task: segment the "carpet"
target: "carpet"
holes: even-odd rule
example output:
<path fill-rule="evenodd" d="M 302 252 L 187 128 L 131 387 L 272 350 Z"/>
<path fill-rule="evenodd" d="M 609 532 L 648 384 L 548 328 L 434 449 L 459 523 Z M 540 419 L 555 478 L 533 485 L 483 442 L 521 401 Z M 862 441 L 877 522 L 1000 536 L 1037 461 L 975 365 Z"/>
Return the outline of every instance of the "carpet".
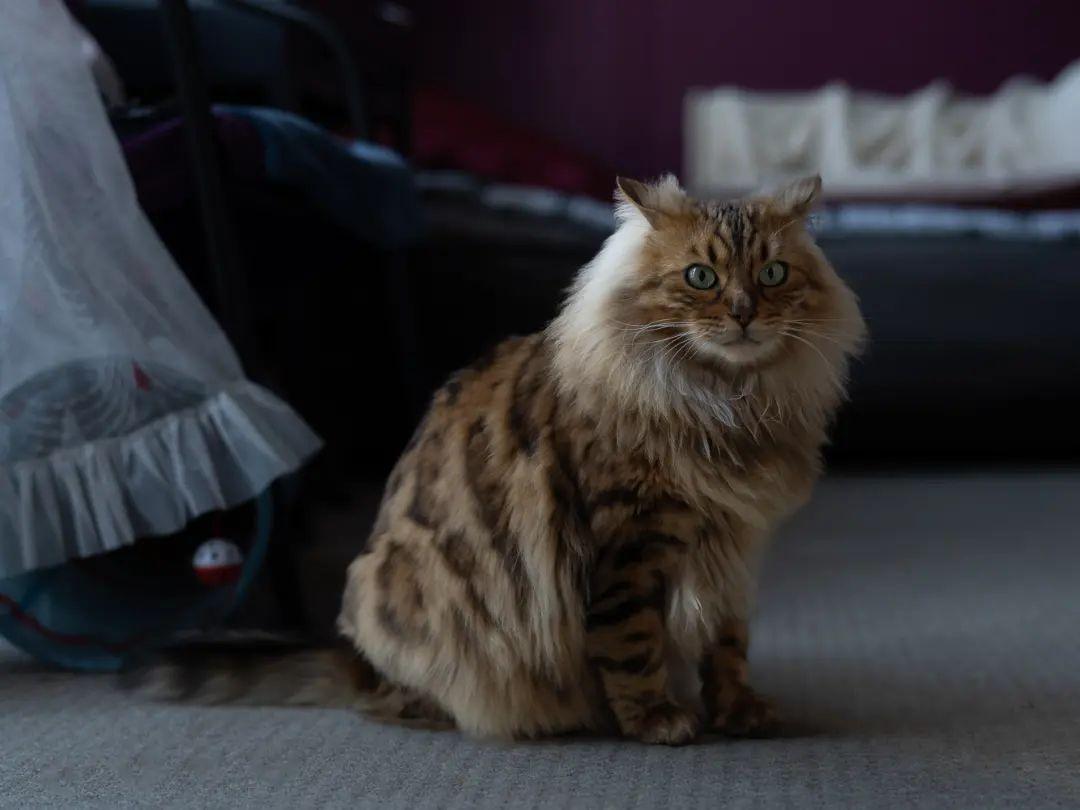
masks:
<path fill-rule="evenodd" d="M 712 740 L 675 750 L 625 741 L 576 738 L 510 745 L 470 741 L 454 733 L 421 731 L 377 725 L 345 711 L 289 709 L 209 708 L 150 704 L 116 692 L 111 678 L 50 672 L 7 648 L 0 650 L 0 807 L 520 808 L 745 807 L 1080 807 L 1080 472 L 1035 472 L 988 475 L 879 475 L 826 479 L 812 504 L 782 531 L 768 557 L 754 627 L 751 660 L 754 683 L 776 699 L 794 731 L 782 739 L 745 741 Z"/>

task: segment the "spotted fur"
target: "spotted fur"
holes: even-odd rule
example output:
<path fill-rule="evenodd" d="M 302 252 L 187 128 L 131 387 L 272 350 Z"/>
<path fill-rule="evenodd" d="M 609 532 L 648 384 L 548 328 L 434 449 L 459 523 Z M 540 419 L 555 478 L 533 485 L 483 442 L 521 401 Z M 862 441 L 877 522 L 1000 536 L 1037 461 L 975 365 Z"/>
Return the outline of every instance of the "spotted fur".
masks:
<path fill-rule="evenodd" d="M 350 703 L 385 715 L 445 721 L 473 734 L 523 738 L 585 729 L 610 729 L 647 742 L 681 744 L 706 726 L 735 736 L 768 733 L 776 724 L 771 708 L 747 684 L 747 627 L 757 559 L 771 527 L 805 501 L 818 474 L 827 425 L 844 392 L 848 358 L 857 350 L 865 330 L 855 300 L 803 227 L 821 182 L 812 177 L 765 196 L 720 203 L 692 201 L 670 176 L 651 186 L 623 179 L 617 192 L 619 228 L 576 280 L 560 315 L 541 333 L 508 340 L 443 386 L 391 474 L 367 549 L 350 565 L 338 627 L 352 648 L 351 677 L 338 680 Z M 761 266 L 777 259 L 790 268 L 787 283 L 767 289 L 756 281 Z M 687 285 L 684 270 L 705 262 L 717 275 L 717 286 L 703 291 Z"/>
<path fill-rule="evenodd" d="M 483 362 L 458 373 L 435 397 L 423 424 L 392 475 L 368 549 L 350 567 L 339 629 L 387 680 L 424 696 L 466 731 L 484 735 L 531 736 L 614 725 L 622 734 L 655 743 L 685 743 L 699 731 L 701 721 L 730 734 L 764 733 L 774 722 L 770 708 L 746 684 L 747 623 L 756 559 L 771 526 L 805 501 L 818 474 L 827 424 L 843 393 L 847 359 L 858 347 L 864 328 L 853 296 L 812 241 L 803 222 L 821 184 L 813 177 L 768 196 L 721 203 L 696 203 L 669 177 L 652 186 L 620 180 L 619 229 L 577 280 L 560 315 L 545 332 L 505 342 Z M 765 289 L 754 281 L 762 264 L 779 258 L 791 268 L 785 286 Z M 715 290 L 688 287 L 682 271 L 691 263 L 708 263 L 720 278 Z M 753 311 L 746 339 L 729 345 L 733 311 L 742 306 Z"/>

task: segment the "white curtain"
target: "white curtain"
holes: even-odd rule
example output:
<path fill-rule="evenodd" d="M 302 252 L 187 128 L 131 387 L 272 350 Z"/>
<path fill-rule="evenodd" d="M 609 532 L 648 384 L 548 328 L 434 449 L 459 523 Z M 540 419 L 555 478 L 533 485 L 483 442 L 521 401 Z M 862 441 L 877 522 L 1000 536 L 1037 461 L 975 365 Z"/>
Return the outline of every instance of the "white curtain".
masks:
<path fill-rule="evenodd" d="M 245 378 L 232 347 L 171 258 L 140 209 L 120 149 L 107 120 L 84 50 L 85 37 L 59 0 L 18 0 L 0 5 L 0 578 L 116 548 L 140 536 L 173 532 L 195 515 L 250 499 L 278 476 L 294 470 L 319 447 L 319 439 L 285 403 Z"/>

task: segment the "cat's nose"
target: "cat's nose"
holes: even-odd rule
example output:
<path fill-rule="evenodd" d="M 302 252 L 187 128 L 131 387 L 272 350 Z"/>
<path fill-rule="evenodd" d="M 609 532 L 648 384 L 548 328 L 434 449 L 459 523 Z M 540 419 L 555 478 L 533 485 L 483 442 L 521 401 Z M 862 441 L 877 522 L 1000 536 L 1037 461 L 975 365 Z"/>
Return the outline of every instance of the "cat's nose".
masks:
<path fill-rule="evenodd" d="M 756 314 L 756 306 L 754 301 L 749 295 L 743 294 L 738 294 L 733 298 L 730 308 L 730 315 L 740 326 L 744 328 L 752 321 Z"/>

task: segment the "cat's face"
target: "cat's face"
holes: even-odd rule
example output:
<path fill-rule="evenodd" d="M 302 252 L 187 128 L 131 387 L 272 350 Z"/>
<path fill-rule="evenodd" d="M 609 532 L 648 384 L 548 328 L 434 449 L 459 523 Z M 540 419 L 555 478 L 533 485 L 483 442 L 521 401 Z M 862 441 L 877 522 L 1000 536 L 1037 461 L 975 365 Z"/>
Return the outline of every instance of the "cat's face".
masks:
<path fill-rule="evenodd" d="M 816 176 L 792 184 L 773 195 L 722 203 L 698 202 L 687 197 L 672 183 L 651 186 L 620 179 L 622 200 L 648 221 L 648 228 L 634 272 L 624 278 L 612 302 L 612 316 L 640 355 L 666 363 L 711 364 L 733 369 L 764 366 L 794 352 L 832 348 L 841 343 L 854 343 L 863 330 L 853 295 L 835 273 L 805 230 L 804 220 L 821 186 Z"/>

